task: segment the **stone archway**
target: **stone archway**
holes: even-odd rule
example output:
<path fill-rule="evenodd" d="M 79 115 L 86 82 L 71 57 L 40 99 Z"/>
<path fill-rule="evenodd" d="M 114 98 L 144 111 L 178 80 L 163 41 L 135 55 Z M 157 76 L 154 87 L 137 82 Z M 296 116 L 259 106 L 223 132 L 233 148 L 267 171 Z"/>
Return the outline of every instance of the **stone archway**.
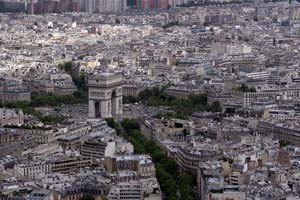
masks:
<path fill-rule="evenodd" d="M 119 74 L 104 73 L 97 76 L 90 77 L 88 82 L 89 92 L 89 118 L 100 118 L 98 117 L 106 118 L 111 117 L 115 115 L 122 114 L 122 89 L 123 81 L 122 76 L 123 75 Z"/>

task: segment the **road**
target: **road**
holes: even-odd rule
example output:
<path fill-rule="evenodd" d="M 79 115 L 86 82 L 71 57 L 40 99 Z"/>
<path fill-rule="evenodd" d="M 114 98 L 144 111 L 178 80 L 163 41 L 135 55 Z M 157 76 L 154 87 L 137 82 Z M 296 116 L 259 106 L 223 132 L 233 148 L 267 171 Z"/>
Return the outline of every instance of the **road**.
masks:
<path fill-rule="evenodd" d="M 42 114 L 47 115 L 60 115 L 67 116 L 71 117 L 75 119 L 86 119 L 88 116 L 88 105 L 86 104 L 79 104 L 75 105 L 64 105 L 60 107 L 60 110 L 56 111 L 54 111 L 54 109 L 50 107 L 43 107 L 37 108 Z"/>
<path fill-rule="evenodd" d="M 165 108 L 161 107 L 150 107 L 142 105 L 128 104 L 130 105 L 124 105 L 123 109 L 123 113 L 120 117 L 121 119 L 128 118 L 135 118 L 135 119 L 143 117 L 142 118 L 154 117 L 153 116 L 161 112 L 167 112 L 167 110 Z"/>

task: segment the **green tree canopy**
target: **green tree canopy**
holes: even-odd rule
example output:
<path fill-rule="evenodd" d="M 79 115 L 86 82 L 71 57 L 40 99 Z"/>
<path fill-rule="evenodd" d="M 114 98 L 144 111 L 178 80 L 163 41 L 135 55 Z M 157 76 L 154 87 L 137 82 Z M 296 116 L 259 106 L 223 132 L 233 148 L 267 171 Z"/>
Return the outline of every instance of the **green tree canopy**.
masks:
<path fill-rule="evenodd" d="M 95 200 L 95 199 L 92 195 L 88 194 L 86 195 L 85 195 L 79 200 Z"/>

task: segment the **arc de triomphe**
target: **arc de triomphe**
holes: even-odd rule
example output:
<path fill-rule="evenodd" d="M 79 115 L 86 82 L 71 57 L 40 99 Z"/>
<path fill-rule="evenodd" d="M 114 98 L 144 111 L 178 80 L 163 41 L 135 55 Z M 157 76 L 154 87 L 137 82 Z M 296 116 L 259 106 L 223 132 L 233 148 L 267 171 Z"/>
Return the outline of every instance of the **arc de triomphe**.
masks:
<path fill-rule="evenodd" d="M 123 79 L 121 74 L 102 73 L 100 74 L 89 77 L 88 83 L 89 93 L 89 118 L 106 118 L 121 114 L 122 114 L 122 91 Z"/>

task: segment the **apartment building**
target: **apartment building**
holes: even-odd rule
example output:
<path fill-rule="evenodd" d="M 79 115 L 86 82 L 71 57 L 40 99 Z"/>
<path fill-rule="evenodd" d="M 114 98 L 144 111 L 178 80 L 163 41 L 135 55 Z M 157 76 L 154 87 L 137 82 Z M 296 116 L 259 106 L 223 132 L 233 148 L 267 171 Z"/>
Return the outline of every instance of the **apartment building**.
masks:
<path fill-rule="evenodd" d="M 19 87 L 17 88 L 0 88 L 0 101 L 5 102 L 13 102 L 28 101 L 28 103 L 31 99 L 31 92 L 28 88 L 24 87 Z"/>
<path fill-rule="evenodd" d="M 178 148 L 175 156 L 175 160 L 182 170 L 196 174 L 199 162 L 205 162 L 209 160 L 217 160 L 222 159 L 223 155 L 223 153 L 221 149 L 210 149 L 207 145 L 207 148 L 203 147 L 198 148 L 196 147 L 180 147 Z"/>
<path fill-rule="evenodd" d="M 98 159 L 102 159 L 105 157 L 109 156 L 113 156 L 115 152 L 116 148 L 116 143 L 114 142 L 105 142 L 100 138 L 93 138 L 84 142 L 81 146 L 80 151 L 81 155 L 87 158 Z"/>
<path fill-rule="evenodd" d="M 84 158 L 80 156 L 78 157 L 73 157 L 59 158 L 57 159 L 52 163 L 51 172 L 56 173 L 78 173 L 80 169 L 87 167 L 91 167 L 93 163 L 91 159 Z"/>
<path fill-rule="evenodd" d="M 153 177 L 155 177 L 156 171 L 155 166 L 151 159 L 148 155 L 126 155 L 122 156 L 106 157 L 105 164 L 109 172 L 114 173 L 125 171 L 133 171 L 137 172 L 138 177 L 148 178 Z"/>
<path fill-rule="evenodd" d="M 11 143 L 21 141 L 22 137 L 20 132 L 13 131 L 9 130 L 0 129 L 0 145 L 10 144 Z"/>
<path fill-rule="evenodd" d="M 116 185 L 111 189 L 109 194 L 108 197 L 109 200 L 119 200 L 123 199 L 138 200 L 142 199 L 142 193 L 141 186 L 139 181 L 132 181 L 130 182 L 123 182 L 119 183 Z"/>
<path fill-rule="evenodd" d="M 14 130 L 22 134 L 24 134 L 32 137 L 33 141 L 38 144 L 41 144 L 51 142 L 53 141 L 55 136 L 55 132 L 52 128 L 40 126 L 30 126 L 20 125 L 22 126 L 14 125 L 6 125 L 4 126 L 6 130 Z"/>
<path fill-rule="evenodd" d="M 0 126 L 8 125 L 9 124 L 20 125 L 24 124 L 24 114 L 22 110 L 16 110 L 4 108 L 0 108 Z"/>
<path fill-rule="evenodd" d="M 30 162 L 30 161 L 28 162 L 15 165 L 14 170 L 15 174 L 20 177 L 24 177 L 29 179 L 33 179 L 40 175 L 41 174 L 45 174 L 50 173 L 52 172 L 51 167 L 52 169 L 52 165 L 51 162 L 45 161 L 38 161 Z"/>

